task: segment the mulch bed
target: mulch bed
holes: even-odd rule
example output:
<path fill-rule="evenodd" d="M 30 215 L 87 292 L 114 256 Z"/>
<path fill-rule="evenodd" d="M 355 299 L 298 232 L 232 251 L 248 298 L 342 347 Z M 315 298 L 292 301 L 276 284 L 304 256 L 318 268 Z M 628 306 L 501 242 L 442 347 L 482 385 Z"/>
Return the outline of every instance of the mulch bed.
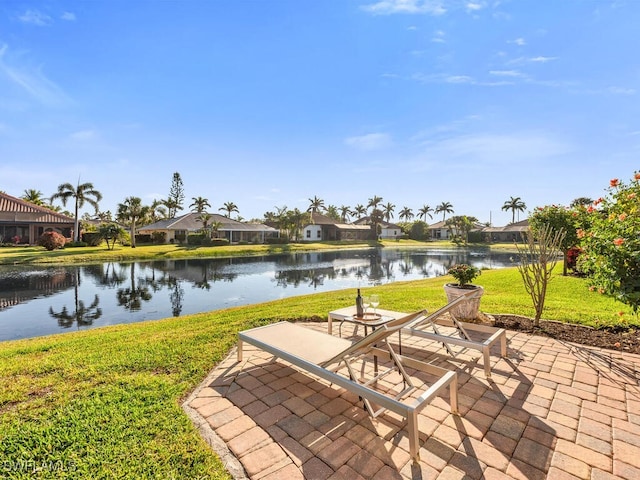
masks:
<path fill-rule="evenodd" d="M 534 328 L 533 319 L 522 316 L 506 314 L 489 314 L 494 319 L 493 324 L 497 327 L 553 338 L 559 340 L 635 354 L 640 354 L 640 334 L 638 330 L 619 327 L 612 328 L 595 329 L 588 327 L 552 321 L 540 320 L 538 328 Z"/>

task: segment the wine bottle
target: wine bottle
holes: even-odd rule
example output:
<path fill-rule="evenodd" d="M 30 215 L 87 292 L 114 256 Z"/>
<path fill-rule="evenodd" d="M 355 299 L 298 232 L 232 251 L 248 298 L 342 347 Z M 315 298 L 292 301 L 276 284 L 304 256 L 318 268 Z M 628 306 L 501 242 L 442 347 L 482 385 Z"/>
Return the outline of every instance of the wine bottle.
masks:
<path fill-rule="evenodd" d="M 360 289 L 357 289 L 356 304 L 356 313 L 357 317 L 363 317 L 364 313 L 363 308 L 363 300 L 361 296 Z"/>

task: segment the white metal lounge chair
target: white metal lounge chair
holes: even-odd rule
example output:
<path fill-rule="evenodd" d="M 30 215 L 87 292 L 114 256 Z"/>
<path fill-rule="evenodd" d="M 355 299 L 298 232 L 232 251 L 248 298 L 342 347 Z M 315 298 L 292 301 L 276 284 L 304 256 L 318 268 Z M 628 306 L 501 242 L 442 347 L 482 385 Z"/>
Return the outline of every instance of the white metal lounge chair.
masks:
<path fill-rule="evenodd" d="M 242 361 L 243 343 L 251 344 L 284 360 L 303 370 L 344 388 L 362 398 L 368 412 L 375 417 L 387 409 L 406 417 L 411 456 L 417 463 L 419 449 L 418 412 L 448 385 L 452 413 L 457 413 L 457 376 L 454 372 L 397 354 L 388 340 L 392 334 L 423 319 L 425 314 L 421 311 L 390 321 L 358 341 L 340 338 L 288 322 L 282 322 L 239 332 L 238 361 Z M 365 379 L 354 369 L 354 362 L 360 361 L 363 366 L 367 357 L 372 355 L 391 360 L 391 367 L 384 371 L 374 373 L 371 378 Z M 418 387 L 406 371 L 405 366 L 436 376 L 437 380 L 416 398 L 405 398 Z M 391 393 L 374 390 L 375 384 L 388 374 L 397 370 L 404 380 L 403 391 Z M 380 407 L 376 410 L 374 404 Z M 343 365 L 347 371 L 345 375 Z"/>
<path fill-rule="evenodd" d="M 491 374 L 490 351 L 493 345 L 499 341 L 501 356 L 505 357 L 507 353 L 506 331 L 504 329 L 490 326 L 459 321 L 452 311 L 452 307 L 475 296 L 477 292 L 471 291 L 467 294 L 457 298 L 437 311 L 417 322 L 414 322 L 403 330 L 404 333 L 442 342 L 448 353 L 454 357 L 469 348 L 482 352 L 485 377 L 490 378 Z M 484 338 L 481 340 L 473 339 L 469 332 L 477 332 Z M 449 318 L 443 318 L 443 314 L 449 312 Z M 462 347 L 456 350 L 453 346 Z"/>

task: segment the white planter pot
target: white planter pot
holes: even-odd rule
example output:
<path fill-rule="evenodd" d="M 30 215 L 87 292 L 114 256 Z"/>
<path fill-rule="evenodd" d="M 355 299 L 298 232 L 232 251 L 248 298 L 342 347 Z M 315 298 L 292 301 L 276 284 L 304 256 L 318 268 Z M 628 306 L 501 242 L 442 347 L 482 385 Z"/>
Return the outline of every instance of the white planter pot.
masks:
<path fill-rule="evenodd" d="M 470 290 L 476 290 L 481 292 L 469 300 L 458 305 L 452 309 L 452 313 L 458 320 L 473 320 L 477 318 L 479 313 L 481 297 L 483 295 L 484 291 L 483 287 L 469 284 L 461 287 L 457 284 L 448 283 L 443 286 L 449 303 L 450 302 L 463 295 L 468 294 Z"/>

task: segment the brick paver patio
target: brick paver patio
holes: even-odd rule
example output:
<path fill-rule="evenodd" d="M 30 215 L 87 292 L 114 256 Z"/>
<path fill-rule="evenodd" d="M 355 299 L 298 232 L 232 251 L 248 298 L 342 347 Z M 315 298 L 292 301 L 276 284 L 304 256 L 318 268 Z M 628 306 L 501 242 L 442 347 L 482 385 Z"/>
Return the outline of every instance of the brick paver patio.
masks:
<path fill-rule="evenodd" d="M 438 343 L 403 336 L 403 353 L 458 371 L 459 382 L 459 416 L 450 413 L 447 393 L 427 406 L 420 414 L 420 464 L 410 461 L 409 444 L 402 418 L 389 413 L 372 420 L 363 409 L 357 396 L 297 370 L 270 355 L 246 345 L 243 363 L 237 363 L 235 352 L 217 366 L 183 406 L 235 478 L 272 479 L 507 479 L 640 479 L 640 356 L 587 347 L 508 331 L 508 358 L 501 359 L 494 351 L 492 379 L 486 380 L 477 352 L 464 353 L 453 360 Z M 326 323 L 309 323 L 303 325 L 326 332 Z"/>

